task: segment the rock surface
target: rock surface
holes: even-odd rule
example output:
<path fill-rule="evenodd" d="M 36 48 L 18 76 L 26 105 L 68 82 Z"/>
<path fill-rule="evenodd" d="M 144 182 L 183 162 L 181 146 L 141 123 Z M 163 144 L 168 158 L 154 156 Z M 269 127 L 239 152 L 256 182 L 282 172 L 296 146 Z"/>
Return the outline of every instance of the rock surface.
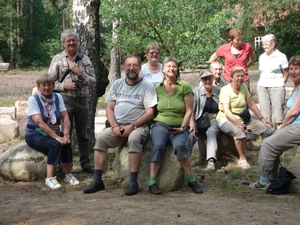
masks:
<path fill-rule="evenodd" d="M 20 181 L 32 181 L 40 179 L 44 179 L 46 176 L 46 172 L 47 156 L 30 148 L 28 145 L 24 144 L 25 145 L 20 145 L 10 149 L 6 151 L 0 155 L 0 176 L 7 179 L 11 180 Z"/>

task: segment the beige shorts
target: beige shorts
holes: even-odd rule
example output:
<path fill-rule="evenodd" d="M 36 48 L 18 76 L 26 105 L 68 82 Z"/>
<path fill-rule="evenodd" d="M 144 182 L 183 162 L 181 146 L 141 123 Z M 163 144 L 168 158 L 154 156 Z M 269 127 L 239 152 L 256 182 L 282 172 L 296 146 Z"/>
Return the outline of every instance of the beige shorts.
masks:
<path fill-rule="evenodd" d="M 107 152 L 109 148 L 115 148 L 124 144 L 127 142 L 128 150 L 130 152 L 136 152 L 141 154 L 145 143 L 146 142 L 149 135 L 149 131 L 148 126 L 144 125 L 132 131 L 128 138 L 121 137 L 117 137 L 110 128 L 107 128 L 101 132 L 99 136 L 96 139 L 95 143 L 94 150 L 101 150 L 105 152 Z"/>

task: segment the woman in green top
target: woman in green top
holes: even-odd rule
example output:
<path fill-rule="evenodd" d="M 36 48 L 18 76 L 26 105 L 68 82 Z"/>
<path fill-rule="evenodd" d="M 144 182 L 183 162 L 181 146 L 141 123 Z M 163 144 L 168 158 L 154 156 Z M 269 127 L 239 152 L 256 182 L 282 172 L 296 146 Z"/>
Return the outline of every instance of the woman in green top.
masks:
<path fill-rule="evenodd" d="M 157 109 L 158 113 L 154 120 L 154 126 L 153 124 L 151 135 L 153 143 L 153 148 L 151 154 L 150 170 L 149 193 L 157 195 L 162 193 L 156 183 L 156 177 L 162 163 L 165 149 L 170 141 L 174 150 L 174 154 L 176 155 L 179 162 L 188 176 L 188 186 L 192 189 L 194 193 L 203 193 L 199 185 L 196 181 L 191 168 L 190 154 L 187 148 L 186 143 L 189 133 L 189 132 L 186 128 L 188 125 L 193 109 L 193 99 L 192 88 L 189 83 L 181 79 L 177 76 L 178 68 L 178 64 L 175 58 L 170 56 L 165 59 L 163 63 L 163 68 L 164 78 L 162 82 L 156 86 L 158 101 Z"/>

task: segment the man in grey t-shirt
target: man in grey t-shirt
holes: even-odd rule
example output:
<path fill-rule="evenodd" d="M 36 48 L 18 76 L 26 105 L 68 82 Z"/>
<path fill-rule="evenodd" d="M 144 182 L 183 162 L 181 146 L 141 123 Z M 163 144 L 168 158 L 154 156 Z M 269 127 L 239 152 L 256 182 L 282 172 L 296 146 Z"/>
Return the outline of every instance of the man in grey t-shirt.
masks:
<path fill-rule="evenodd" d="M 106 156 L 108 149 L 117 147 L 127 142 L 129 152 L 128 156 L 130 171 L 130 179 L 129 184 L 125 192 L 125 195 L 135 195 L 138 191 L 138 187 L 137 178 L 142 156 L 142 147 L 146 140 L 145 131 L 147 124 L 154 116 L 154 107 L 157 103 L 157 96 L 154 86 L 149 82 L 139 76 L 141 65 L 139 57 L 132 55 L 128 55 L 124 60 L 123 67 L 125 71 L 126 77 L 116 80 L 112 85 L 106 98 L 108 102 L 106 113 L 107 118 L 111 126 L 110 128 L 107 128 L 97 137 L 94 149 L 94 164 L 95 170 L 94 175 L 94 179 L 91 185 L 84 190 L 83 192 L 87 194 L 96 192 L 105 188 L 102 178 L 102 174 L 106 160 Z"/>

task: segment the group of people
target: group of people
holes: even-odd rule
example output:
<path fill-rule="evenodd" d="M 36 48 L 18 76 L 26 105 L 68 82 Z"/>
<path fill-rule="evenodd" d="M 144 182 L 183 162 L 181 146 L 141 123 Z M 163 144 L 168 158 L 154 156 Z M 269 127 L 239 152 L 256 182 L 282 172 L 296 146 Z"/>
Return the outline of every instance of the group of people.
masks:
<path fill-rule="evenodd" d="M 178 76 L 179 67 L 176 58 L 170 56 L 164 59 L 163 63 L 159 64 L 160 49 L 157 43 L 150 43 L 146 49 L 147 64 L 142 65 L 139 57 L 135 55 L 127 55 L 123 61 L 123 67 L 126 76 L 114 81 L 106 97 L 107 102 L 106 115 L 110 127 L 103 130 L 96 140 L 94 148 L 94 167 L 90 165 L 88 136 L 87 132 L 88 110 L 87 98 L 90 88 L 95 86 L 96 81 L 93 67 L 89 58 L 78 52 L 79 35 L 69 28 L 61 34 L 61 41 L 65 50 L 53 58 L 48 73 L 39 77 L 37 81 L 38 93 L 28 99 L 28 123 L 25 133 L 25 140 L 29 146 L 48 155 L 46 185 L 52 189 L 61 187 L 54 176 L 56 166 L 62 162 L 65 175 L 64 182 L 76 185 L 80 182 L 71 174 L 72 164 L 72 151 L 70 140 L 74 121 L 78 140 L 81 167 L 84 171 L 95 175 L 93 181 L 83 192 L 87 194 L 106 189 L 102 177 L 108 149 L 127 143 L 130 179 L 124 195 L 136 195 L 139 189 L 137 179 L 142 156 L 142 150 L 149 134 L 154 145 L 151 153 L 150 166 L 149 192 L 157 196 L 162 193 L 156 180 L 157 175 L 163 161 L 166 146 L 171 143 L 174 153 L 187 176 L 189 187 L 196 193 L 203 193 L 192 171 L 190 156 L 191 151 L 188 137 L 192 134 L 197 136 L 199 132 L 197 124 L 204 114 L 208 115 L 210 125 L 205 131 L 207 142 L 207 172 L 215 171 L 217 147 L 217 134 L 221 131 L 233 137 L 239 156 L 238 165 L 245 170 L 251 168 L 246 158 L 245 149 L 247 132 L 263 136 L 258 168 L 262 175 L 260 180 L 249 185 L 253 188 L 258 189 L 264 188 L 278 169 L 279 157 L 285 150 L 299 142 L 295 134 L 288 136 L 292 131 L 286 131 L 291 125 L 295 131 L 300 128 L 298 124 L 299 117 L 298 86 L 300 82 L 300 57 L 293 57 L 288 64 L 285 55 L 275 48 L 276 42 L 274 35 L 267 35 L 261 40 L 265 53 L 259 58 L 261 74 L 259 100 L 263 98 L 265 110 L 260 111 L 251 97 L 249 79 L 247 70 L 257 59 L 250 45 L 242 42 L 240 29 L 232 29 L 229 33 L 229 43 L 220 47 L 210 58 L 211 65 L 209 70 L 203 71 L 200 76 L 200 85 L 193 90 L 190 84 Z M 296 86 L 287 106 L 289 110 L 285 120 L 283 116 L 284 100 L 280 101 L 289 73 Z M 274 110 L 277 128 L 276 134 L 270 121 Z M 223 65 L 217 60 L 220 56 L 225 58 L 224 78 L 222 77 Z M 255 116 L 250 116 L 248 108 L 252 110 Z M 274 139 L 278 146 L 274 148 Z M 280 108 L 282 113 L 276 112 Z M 281 136 L 275 138 L 280 132 Z M 148 129 L 150 123 L 152 129 Z"/>

